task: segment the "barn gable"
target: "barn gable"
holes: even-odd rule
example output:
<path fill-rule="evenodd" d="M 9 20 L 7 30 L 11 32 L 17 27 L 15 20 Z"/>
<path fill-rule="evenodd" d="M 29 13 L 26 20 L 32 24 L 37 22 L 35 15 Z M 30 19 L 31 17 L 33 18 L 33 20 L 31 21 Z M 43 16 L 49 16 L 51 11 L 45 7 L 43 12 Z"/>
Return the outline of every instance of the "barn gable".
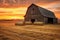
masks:
<path fill-rule="evenodd" d="M 38 8 L 39 7 L 33 4 L 31 4 L 28 8 L 25 16 L 24 17 L 29 14 L 34 14 L 33 11 L 35 10 L 35 14 L 38 15 L 38 13 L 36 13 L 37 9 L 39 12 Z M 32 10 L 32 11 L 31 12 L 31 10 Z"/>

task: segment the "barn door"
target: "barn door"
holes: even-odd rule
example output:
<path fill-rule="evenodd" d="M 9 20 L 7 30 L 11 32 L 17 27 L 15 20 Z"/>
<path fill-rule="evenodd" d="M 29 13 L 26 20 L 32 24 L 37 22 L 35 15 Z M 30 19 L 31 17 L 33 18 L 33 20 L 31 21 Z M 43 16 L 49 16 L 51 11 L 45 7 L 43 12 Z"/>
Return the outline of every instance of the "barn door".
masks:
<path fill-rule="evenodd" d="M 48 22 L 49 24 L 53 24 L 53 18 L 48 18 Z"/>
<path fill-rule="evenodd" d="M 31 22 L 34 23 L 35 21 L 35 19 L 31 19 Z"/>

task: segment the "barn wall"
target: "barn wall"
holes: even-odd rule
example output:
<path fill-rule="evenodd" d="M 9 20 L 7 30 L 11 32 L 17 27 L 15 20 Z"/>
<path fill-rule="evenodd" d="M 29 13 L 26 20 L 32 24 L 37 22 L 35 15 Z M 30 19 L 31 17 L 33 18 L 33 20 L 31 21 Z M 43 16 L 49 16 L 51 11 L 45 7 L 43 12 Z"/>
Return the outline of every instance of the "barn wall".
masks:
<path fill-rule="evenodd" d="M 47 17 L 44 17 L 44 23 L 47 23 L 48 19 Z"/>
<path fill-rule="evenodd" d="M 44 17 L 44 22 L 45 24 L 48 23 L 48 18 L 46 17 Z M 53 24 L 58 23 L 57 20 L 57 18 L 53 18 Z"/>
<path fill-rule="evenodd" d="M 26 21 L 30 21 L 32 19 L 36 19 L 36 21 L 43 22 L 44 21 L 44 17 L 43 17 L 38 9 L 38 7 L 34 6 L 30 6 L 32 7 L 29 7 L 26 13 L 25 20 Z"/>
<path fill-rule="evenodd" d="M 53 18 L 53 23 L 58 23 L 57 20 L 57 18 Z"/>

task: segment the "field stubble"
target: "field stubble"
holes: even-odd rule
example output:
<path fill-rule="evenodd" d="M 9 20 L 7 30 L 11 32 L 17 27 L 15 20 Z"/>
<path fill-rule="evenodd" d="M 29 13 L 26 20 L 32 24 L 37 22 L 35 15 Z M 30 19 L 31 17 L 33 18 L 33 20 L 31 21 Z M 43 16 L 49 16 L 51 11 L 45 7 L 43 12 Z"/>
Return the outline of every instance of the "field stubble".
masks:
<path fill-rule="evenodd" d="M 0 23 L 0 40 L 60 40 L 60 25 L 55 25 L 57 24 L 53 25 L 53 24 L 48 25 L 50 24 L 44 25 L 40 25 L 42 26 L 38 25 L 25 25 L 21 26 L 11 25 L 10 22 L 7 26 L 6 22 L 3 26 L 3 22 L 1 25 Z M 9 24 L 10 24 L 10 25 L 9 26 Z"/>

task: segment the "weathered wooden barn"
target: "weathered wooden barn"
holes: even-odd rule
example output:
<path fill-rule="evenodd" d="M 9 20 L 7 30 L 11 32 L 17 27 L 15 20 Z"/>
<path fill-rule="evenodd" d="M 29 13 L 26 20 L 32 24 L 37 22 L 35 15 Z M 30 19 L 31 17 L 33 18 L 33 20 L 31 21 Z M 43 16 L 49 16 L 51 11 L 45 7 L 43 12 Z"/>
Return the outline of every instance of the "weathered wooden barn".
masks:
<path fill-rule="evenodd" d="M 34 22 L 38 22 L 49 23 L 54 24 L 52 23 L 57 23 L 57 19 L 53 12 L 44 8 L 38 6 L 34 4 L 31 4 L 28 8 L 25 16 L 24 17 L 24 22 L 29 21 L 33 20 L 32 19 L 36 21 Z"/>

